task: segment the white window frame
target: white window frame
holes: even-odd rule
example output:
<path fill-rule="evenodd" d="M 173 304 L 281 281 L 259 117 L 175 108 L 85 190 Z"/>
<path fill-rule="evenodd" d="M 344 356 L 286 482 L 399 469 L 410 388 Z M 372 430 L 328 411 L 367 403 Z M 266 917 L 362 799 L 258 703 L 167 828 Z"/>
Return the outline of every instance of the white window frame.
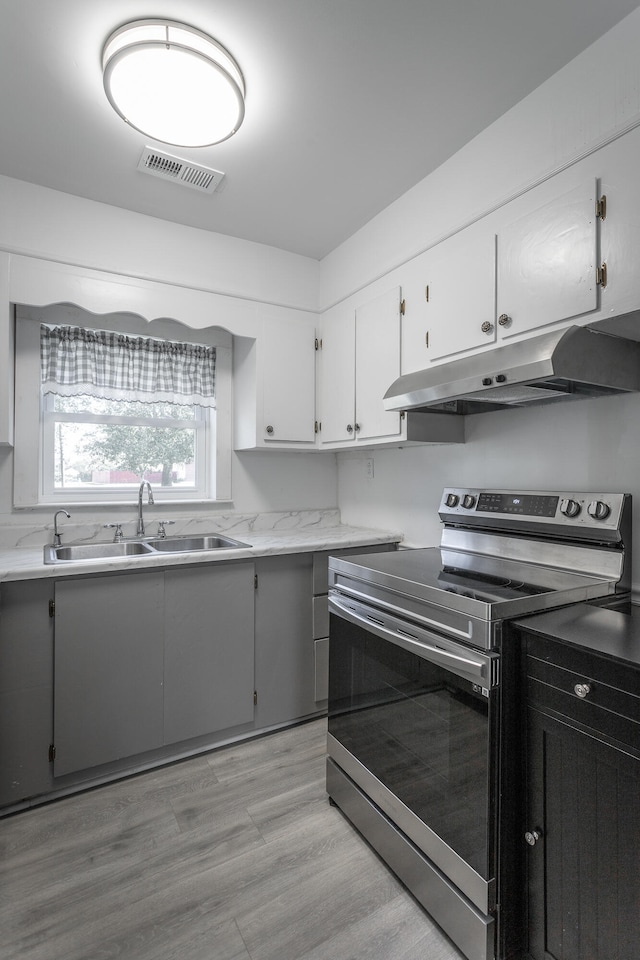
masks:
<path fill-rule="evenodd" d="M 19 508 L 46 505 L 85 505 L 131 502 L 132 488 L 116 487 L 98 490 L 66 488 L 58 491 L 46 479 L 46 469 L 52 465 L 52 452 L 45 449 L 40 383 L 40 323 L 96 328 L 181 342 L 202 343 L 216 347 L 216 410 L 214 416 L 202 407 L 205 431 L 203 474 L 195 490 L 162 488 L 161 497 L 165 502 L 226 502 L 231 500 L 232 391 L 231 377 L 232 359 L 232 338 L 230 333 L 217 327 L 195 330 L 171 320 L 156 320 L 149 322 L 132 314 L 113 314 L 97 316 L 70 305 L 57 305 L 41 308 L 18 305 L 16 309 L 15 365 L 16 369 L 14 475 L 14 507 Z"/>

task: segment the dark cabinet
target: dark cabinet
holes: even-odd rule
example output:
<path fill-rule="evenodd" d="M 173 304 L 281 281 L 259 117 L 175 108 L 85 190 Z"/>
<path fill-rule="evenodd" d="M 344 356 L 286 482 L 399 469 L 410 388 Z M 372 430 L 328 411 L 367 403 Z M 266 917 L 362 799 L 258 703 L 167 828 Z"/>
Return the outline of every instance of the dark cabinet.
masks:
<path fill-rule="evenodd" d="M 526 819 L 523 831 L 523 847 L 526 851 L 528 957 L 534 960 L 636 960 L 640 953 L 640 670 L 547 639 L 524 634 L 527 705 L 526 752 Z"/>

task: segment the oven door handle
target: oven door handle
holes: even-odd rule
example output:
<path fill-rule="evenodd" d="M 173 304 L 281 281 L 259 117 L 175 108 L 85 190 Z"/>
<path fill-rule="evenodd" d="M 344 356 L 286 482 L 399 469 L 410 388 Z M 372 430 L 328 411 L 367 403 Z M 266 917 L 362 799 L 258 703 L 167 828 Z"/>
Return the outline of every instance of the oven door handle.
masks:
<path fill-rule="evenodd" d="M 416 628 L 416 632 L 421 636 L 414 636 L 406 630 L 404 624 L 392 617 L 384 615 L 348 600 L 346 601 L 335 595 L 329 595 L 329 610 L 339 616 L 410 652 L 486 689 L 491 689 L 499 684 L 499 656 L 494 654 L 484 654 L 468 649 L 457 643 Z M 432 643 L 425 642 L 422 636 L 432 641 Z"/>

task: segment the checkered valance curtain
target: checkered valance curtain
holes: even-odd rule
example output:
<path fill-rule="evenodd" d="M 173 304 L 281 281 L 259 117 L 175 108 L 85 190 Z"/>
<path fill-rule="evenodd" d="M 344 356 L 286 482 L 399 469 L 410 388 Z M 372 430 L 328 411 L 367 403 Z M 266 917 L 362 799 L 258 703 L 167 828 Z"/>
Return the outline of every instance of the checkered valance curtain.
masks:
<path fill-rule="evenodd" d="M 194 403 L 215 407 L 215 347 L 164 341 L 140 337 L 131 337 L 114 332 L 90 330 L 71 326 L 51 327 L 41 325 L 40 351 L 41 357 L 41 380 L 44 392 L 54 392 L 68 396 L 86 394 L 118 400 L 123 399 L 149 402 L 156 400 L 180 403 Z"/>

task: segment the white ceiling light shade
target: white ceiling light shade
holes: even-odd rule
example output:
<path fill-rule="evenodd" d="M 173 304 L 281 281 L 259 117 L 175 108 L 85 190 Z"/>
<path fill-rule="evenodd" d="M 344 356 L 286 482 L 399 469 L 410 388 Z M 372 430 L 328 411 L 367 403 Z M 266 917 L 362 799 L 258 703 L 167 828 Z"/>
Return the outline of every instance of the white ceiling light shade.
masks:
<path fill-rule="evenodd" d="M 134 128 L 153 139 L 169 144 L 190 147 L 207 146 L 226 140 L 238 130 L 244 118 L 244 80 L 239 66 L 227 51 L 211 37 L 188 25 L 168 20 L 135 20 L 119 28 L 108 38 L 103 51 L 102 65 L 105 92 L 115 111 Z"/>

